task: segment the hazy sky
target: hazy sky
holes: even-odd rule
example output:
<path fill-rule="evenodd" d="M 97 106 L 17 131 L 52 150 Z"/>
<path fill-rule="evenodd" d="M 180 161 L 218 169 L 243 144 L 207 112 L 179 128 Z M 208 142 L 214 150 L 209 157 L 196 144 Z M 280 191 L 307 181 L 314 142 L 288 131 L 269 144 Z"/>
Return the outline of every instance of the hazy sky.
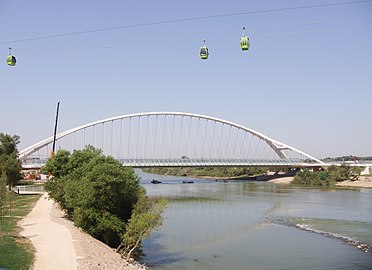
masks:
<path fill-rule="evenodd" d="M 0 1 L 0 54 L 3 59 L 0 65 L 0 132 L 19 135 L 21 139 L 20 150 L 53 134 L 56 102 L 61 101 L 59 131 L 108 117 L 130 113 L 156 111 L 180 111 L 204 114 L 220 118 L 246 126 L 318 157 L 355 154 L 363 156 L 372 155 L 372 1 L 310 8 L 288 8 L 350 2 L 346 0 L 283 0 L 226 1 L 198 0 L 176 1 L 172 0 L 144 1 L 63 1 L 39 0 L 31 1 Z M 239 40 L 244 25 L 252 46 L 247 53 L 240 50 Z M 210 58 L 205 62 L 199 58 L 198 51 L 204 38 L 210 51 Z M 158 24 L 151 23 L 237 13 L 245 14 Z M 18 61 L 16 67 L 8 67 L 5 60 L 10 46 Z M 121 26 L 117 29 L 75 35 L 57 36 L 63 34 L 81 32 Z M 44 40 L 37 37 L 58 36 Z"/>

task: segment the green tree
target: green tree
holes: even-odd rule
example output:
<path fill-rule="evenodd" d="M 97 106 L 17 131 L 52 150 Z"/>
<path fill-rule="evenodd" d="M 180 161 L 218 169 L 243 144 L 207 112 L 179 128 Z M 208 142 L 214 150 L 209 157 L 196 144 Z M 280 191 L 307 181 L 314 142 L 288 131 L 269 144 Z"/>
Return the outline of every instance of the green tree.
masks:
<path fill-rule="evenodd" d="M 158 229 L 162 224 L 163 219 L 162 214 L 167 204 L 166 200 L 162 198 L 158 197 L 152 198 L 148 198 L 143 189 L 141 194 L 135 206 L 130 219 L 126 227 L 126 231 L 122 237 L 121 243 L 117 249 L 118 252 L 122 254 L 128 261 L 134 253 L 136 258 L 140 254 L 141 242 L 143 239 L 148 237 L 153 231 Z"/>
<path fill-rule="evenodd" d="M 310 186 L 329 186 L 333 185 L 335 181 L 333 179 L 328 171 L 311 171 L 307 169 L 304 169 L 304 170 L 297 172 L 292 183 L 293 184 L 305 185 Z"/>
<path fill-rule="evenodd" d="M 325 186 L 323 187 L 328 186 L 326 187 L 333 185 L 335 181 L 331 178 L 329 172 L 327 171 L 314 171 L 313 174 L 314 178 L 312 182 L 312 185 Z"/>
<path fill-rule="evenodd" d="M 16 135 L 11 136 L 7 134 L 1 133 L 0 134 L 0 155 L 4 154 L 6 155 L 10 155 L 15 152 L 18 154 L 17 146 L 20 142 L 20 137 Z"/>
<path fill-rule="evenodd" d="M 6 204 L 7 200 L 6 182 L 6 179 L 0 175 L 0 236 L 2 239 L 3 235 L 3 231 L 2 233 L 4 210 L 4 208 Z"/>
<path fill-rule="evenodd" d="M 21 177 L 20 172 L 22 168 L 20 160 L 18 158 L 18 154 L 17 145 L 20 143 L 19 136 L 15 135 L 11 136 L 7 134 L 0 133 L 0 177 L 2 177 L 8 185 L 10 191 L 12 187 Z"/>
<path fill-rule="evenodd" d="M 103 156 L 101 151 L 90 146 L 83 150 L 75 151 L 71 154 L 66 151 L 60 150 L 50 159 L 42 170 L 55 175 L 45 185 L 46 190 L 49 192 L 50 196 L 58 202 L 62 208 L 66 210 L 69 217 L 73 220 L 76 225 L 96 238 L 115 248 L 119 246 L 126 231 L 127 224 L 132 215 L 133 209 L 144 191 L 139 184 L 138 178 L 134 173 L 133 168 L 125 167 L 119 162 L 110 157 Z M 143 212 L 150 209 L 146 208 Z M 146 199 L 150 200 L 146 195 Z"/>
<path fill-rule="evenodd" d="M 69 166 L 70 152 L 65 150 L 58 150 L 57 153 L 47 160 L 46 164 L 41 168 L 41 173 L 49 174 L 50 180 L 45 183 L 44 187 L 48 192 L 51 198 L 60 204 L 61 208 L 65 210 L 69 210 L 68 209 L 65 198 L 65 188 L 67 179 L 65 177 L 69 172 Z M 66 212 L 69 213 L 69 211 Z"/>
<path fill-rule="evenodd" d="M 133 206 L 137 201 L 140 188 L 137 177 L 131 168 L 124 167 L 117 161 L 110 157 L 98 156 L 80 168 L 83 173 L 76 171 L 73 175 L 80 173 L 84 175 L 78 182 L 71 179 L 67 181 L 65 186 L 67 206 L 69 209 L 73 209 L 72 215 L 76 225 L 82 228 L 89 233 L 99 239 L 112 246 L 117 246 L 120 242 L 120 237 L 124 229 L 126 221 L 130 218 Z"/>
<path fill-rule="evenodd" d="M 330 173 L 331 178 L 338 182 L 346 180 L 348 180 L 350 176 L 349 169 L 349 167 L 344 164 L 340 166 L 337 166 L 333 165 L 328 168 L 328 172 Z"/>
<path fill-rule="evenodd" d="M 350 173 L 350 179 L 353 181 L 358 180 L 360 175 L 363 170 L 363 168 L 358 166 L 353 166 L 352 168 L 351 166 Z"/>
<path fill-rule="evenodd" d="M 309 185 L 311 185 L 313 180 L 314 180 L 314 177 L 312 173 L 309 169 L 305 168 L 304 170 L 298 172 L 295 176 L 292 182 L 292 184 Z"/>
<path fill-rule="evenodd" d="M 328 170 L 332 179 L 338 182 L 347 180 L 351 180 L 354 181 L 358 179 L 362 171 L 362 168 L 358 166 L 350 166 L 346 164 L 342 164 L 341 166 L 329 166 Z"/>
<path fill-rule="evenodd" d="M 316 171 L 312 172 L 307 169 L 297 172 L 292 182 L 293 184 L 310 185 L 330 186 L 337 182 L 348 180 L 357 180 L 363 168 L 354 166 L 347 166 L 345 163 L 340 166 L 331 166 L 325 171 Z"/>
<path fill-rule="evenodd" d="M 51 176 L 59 178 L 60 177 L 67 175 L 70 171 L 70 166 L 69 161 L 71 153 L 70 152 L 66 150 L 61 149 L 57 151 L 57 152 L 53 157 L 48 159 L 45 165 L 41 168 L 41 172 L 44 173 L 50 174 Z"/>

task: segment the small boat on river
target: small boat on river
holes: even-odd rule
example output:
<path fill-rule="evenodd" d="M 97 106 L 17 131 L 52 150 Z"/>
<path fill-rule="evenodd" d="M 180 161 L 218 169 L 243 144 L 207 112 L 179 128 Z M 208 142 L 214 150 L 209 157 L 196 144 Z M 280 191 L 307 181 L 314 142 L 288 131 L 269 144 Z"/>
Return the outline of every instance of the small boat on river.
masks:
<path fill-rule="evenodd" d="M 194 183 L 194 181 L 183 181 L 183 184 L 189 184 Z"/>

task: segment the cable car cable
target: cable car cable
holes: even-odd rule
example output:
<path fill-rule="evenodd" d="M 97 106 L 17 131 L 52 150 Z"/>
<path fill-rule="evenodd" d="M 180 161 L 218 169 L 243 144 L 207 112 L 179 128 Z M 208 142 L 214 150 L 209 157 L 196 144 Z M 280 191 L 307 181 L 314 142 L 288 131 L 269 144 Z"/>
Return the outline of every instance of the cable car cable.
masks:
<path fill-rule="evenodd" d="M 294 32 L 296 31 L 288 32 L 273 33 L 263 34 L 258 34 L 255 36 L 263 36 L 261 37 L 270 36 L 274 36 L 289 35 L 293 35 L 311 33 L 317 33 L 339 31 L 345 31 L 358 30 L 371 29 L 372 27 L 372 25 L 369 26 L 361 27 L 346 28 L 332 29 L 310 30 L 304 31 L 300 31 Z"/>
<path fill-rule="evenodd" d="M 110 31 L 122 29 L 143 27 L 157 25 L 191 21 L 200 20 L 204 20 L 221 18 L 247 15 L 251 14 L 268 13 L 286 11 L 307 9 L 338 6 L 345 5 L 358 4 L 372 2 L 372 0 L 360 0 L 356 1 L 350 1 L 334 3 L 322 4 L 309 5 L 290 7 L 269 9 L 249 11 L 245 12 L 219 14 L 206 16 L 194 17 L 179 19 L 168 20 L 151 22 L 147 23 L 143 23 L 121 26 L 112 27 L 73 32 L 60 34 L 42 36 L 16 40 L 10 41 L 0 41 L 0 44 L 9 43 L 14 43 L 31 41 L 61 37 L 71 36 L 99 32 Z"/>

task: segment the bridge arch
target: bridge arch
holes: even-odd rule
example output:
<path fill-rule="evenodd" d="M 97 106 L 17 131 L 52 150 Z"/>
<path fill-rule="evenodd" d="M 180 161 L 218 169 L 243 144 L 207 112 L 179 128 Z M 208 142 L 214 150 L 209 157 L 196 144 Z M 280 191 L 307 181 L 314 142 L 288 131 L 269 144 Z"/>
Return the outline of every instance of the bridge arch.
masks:
<path fill-rule="evenodd" d="M 132 132 L 134 136 L 146 136 L 146 140 L 142 139 L 143 149 L 145 154 L 148 147 L 149 125 L 150 117 L 155 120 L 156 124 L 152 124 L 153 129 L 152 134 L 156 138 L 162 128 L 164 132 L 168 129 L 167 139 L 163 133 L 162 143 L 162 149 L 166 140 L 171 140 L 170 146 L 172 149 L 172 140 L 178 136 L 180 140 L 182 136 L 186 139 L 189 149 L 189 144 L 197 144 L 196 140 L 201 140 L 203 132 L 204 134 L 204 144 L 209 143 L 206 137 L 208 132 L 213 136 L 217 137 L 214 132 L 216 124 L 220 125 L 221 140 L 224 132 L 229 136 L 225 135 L 228 145 L 239 137 L 245 136 L 248 134 L 258 139 L 259 142 L 264 142 L 275 154 L 278 159 L 285 160 L 290 159 L 286 153 L 290 151 L 299 155 L 304 159 L 315 163 L 324 164 L 320 160 L 306 153 L 287 144 L 283 143 L 253 129 L 240 125 L 236 123 L 218 118 L 200 114 L 181 112 L 144 112 L 142 113 L 127 114 L 96 121 L 67 130 L 57 134 L 56 139 L 58 141 L 73 134 L 84 131 L 84 145 L 85 143 L 85 131 L 90 128 L 93 128 L 93 141 L 95 137 L 94 132 L 95 127 L 102 125 L 104 130 L 104 124 L 111 123 L 111 149 L 112 147 L 114 123 L 120 121 L 120 143 L 123 127 L 123 120 L 129 120 L 129 125 L 126 129 L 129 135 L 126 139 L 130 141 Z M 53 135 L 20 151 L 20 159 L 25 160 L 33 154 L 43 148 L 49 145 L 53 142 Z M 174 126 L 176 117 L 181 120 L 180 129 L 180 135 L 172 135 L 176 132 Z M 192 127 L 191 120 L 197 120 L 197 124 L 194 125 L 194 133 L 196 133 L 193 143 L 191 142 L 190 137 Z M 145 131 L 140 133 L 141 123 L 141 118 L 143 123 L 147 121 Z M 213 131 L 208 131 L 207 127 L 209 123 L 214 124 Z M 173 126 L 167 124 L 167 117 L 173 120 Z M 136 119 L 138 123 L 131 127 L 132 119 Z M 182 125 L 186 126 L 184 131 L 188 136 L 182 135 Z M 101 137 L 103 146 L 105 131 L 103 131 Z M 136 146 L 138 151 L 140 142 L 137 137 Z M 163 126 L 159 125 L 161 116 L 163 119 Z M 233 127 L 236 136 L 231 135 Z M 128 154 L 131 145 L 128 141 Z M 235 150 L 237 143 L 233 142 Z M 138 129 L 137 133 L 132 129 Z M 234 155 L 231 149 L 230 155 Z M 205 126 L 204 130 L 199 132 Z M 156 144 L 154 141 L 154 149 Z M 221 147 L 221 142 L 218 143 Z M 222 131 L 224 129 L 229 131 Z M 222 150 L 218 149 L 216 152 Z M 229 158 L 235 158 L 232 156 Z M 246 133 L 243 135 L 239 134 Z"/>

